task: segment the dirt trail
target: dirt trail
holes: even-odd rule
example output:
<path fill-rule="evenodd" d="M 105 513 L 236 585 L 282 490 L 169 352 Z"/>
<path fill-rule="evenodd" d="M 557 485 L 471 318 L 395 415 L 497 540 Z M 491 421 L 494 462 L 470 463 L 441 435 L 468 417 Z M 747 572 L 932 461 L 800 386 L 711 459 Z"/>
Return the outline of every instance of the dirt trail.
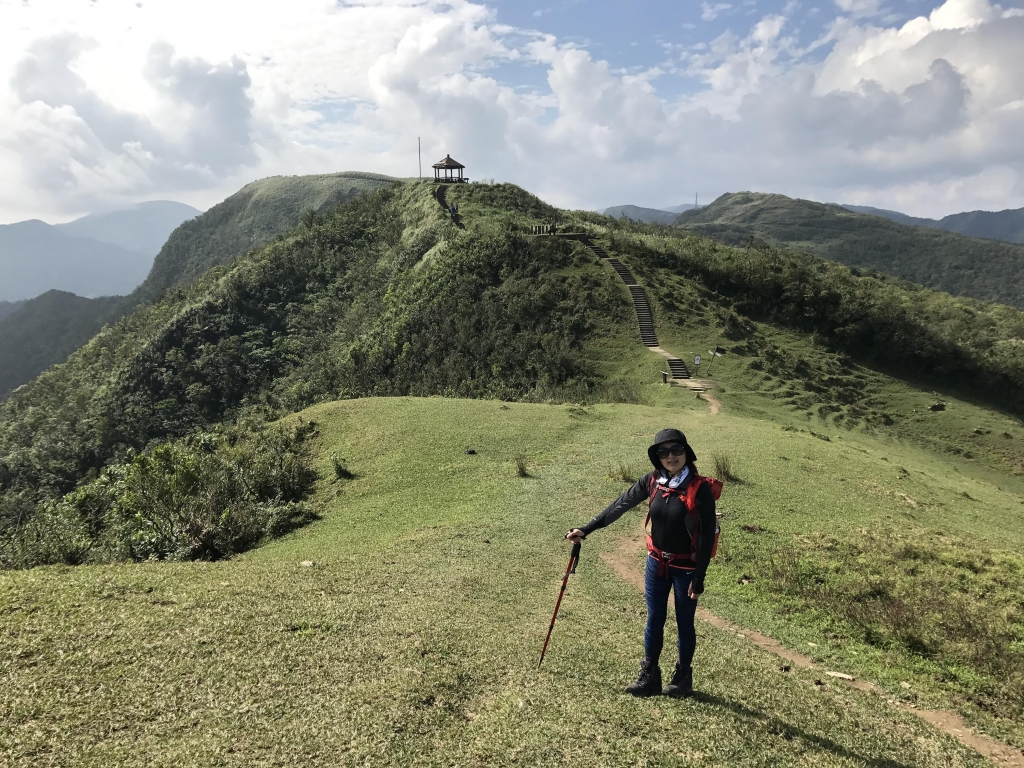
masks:
<path fill-rule="evenodd" d="M 1007 768 L 1024 768 L 1024 754 L 1013 747 L 970 729 L 969 725 L 958 715 L 949 711 L 920 709 L 891 698 L 883 689 L 873 683 L 826 670 L 825 674 L 856 689 L 880 695 L 899 710 L 912 713 L 965 744 L 998 765 Z M 743 628 L 702 608 L 697 608 L 697 618 L 715 627 L 734 634 L 788 661 L 795 666 L 812 669 L 822 669 L 807 656 L 785 647 L 773 639 L 756 631 Z M 642 529 L 637 536 L 623 538 L 615 550 L 601 554 L 601 558 L 620 578 L 642 590 L 644 586 L 642 572 L 637 563 L 636 553 L 644 546 Z"/>
<path fill-rule="evenodd" d="M 712 415 L 718 414 L 720 412 L 722 405 L 719 399 L 708 391 L 705 391 L 698 394 L 699 397 L 707 402 L 709 406 Z"/>

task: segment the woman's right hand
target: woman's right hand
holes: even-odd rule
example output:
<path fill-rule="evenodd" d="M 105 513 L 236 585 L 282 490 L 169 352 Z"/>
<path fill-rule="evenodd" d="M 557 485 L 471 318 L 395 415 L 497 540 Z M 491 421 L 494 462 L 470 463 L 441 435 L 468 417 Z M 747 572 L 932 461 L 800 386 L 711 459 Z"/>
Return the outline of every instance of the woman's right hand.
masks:
<path fill-rule="evenodd" d="M 584 532 L 580 529 L 576 528 L 569 531 L 564 537 L 575 544 L 581 541 L 585 538 Z"/>

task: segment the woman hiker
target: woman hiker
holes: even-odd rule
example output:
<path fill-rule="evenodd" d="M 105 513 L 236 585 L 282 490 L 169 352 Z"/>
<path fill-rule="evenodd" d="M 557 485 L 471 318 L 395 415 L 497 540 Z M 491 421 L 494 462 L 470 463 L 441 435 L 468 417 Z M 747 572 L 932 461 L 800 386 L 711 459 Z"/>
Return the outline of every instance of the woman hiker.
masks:
<path fill-rule="evenodd" d="M 705 574 L 714 549 L 716 529 L 715 498 L 722 487 L 718 482 L 699 476 L 695 466 L 696 456 L 682 432 L 674 428 L 659 431 L 648 453 L 654 468 L 584 526 L 569 531 L 565 537 L 575 543 L 597 529 L 606 527 L 643 501 L 649 501 L 645 594 L 648 612 L 644 641 L 645 656 L 637 680 L 626 688 L 626 692 L 638 696 L 648 696 L 660 693 L 677 698 L 692 694 L 692 663 L 696 642 L 694 622 L 698 596 L 703 593 Z M 659 660 L 662 649 L 669 591 L 674 591 L 678 634 L 679 659 L 670 682 L 663 688 Z"/>

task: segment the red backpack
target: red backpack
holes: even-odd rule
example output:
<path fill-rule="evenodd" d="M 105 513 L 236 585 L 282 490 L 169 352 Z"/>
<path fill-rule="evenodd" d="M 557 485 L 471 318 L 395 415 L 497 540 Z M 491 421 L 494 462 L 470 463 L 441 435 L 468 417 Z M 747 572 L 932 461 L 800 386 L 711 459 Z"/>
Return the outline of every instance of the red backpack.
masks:
<path fill-rule="evenodd" d="M 705 477 L 695 474 L 694 479 L 685 485 L 685 493 L 678 488 L 670 488 L 666 485 L 658 485 L 657 475 L 652 475 L 650 483 L 649 507 L 659 490 L 664 497 L 675 495 L 679 497 L 685 505 L 688 513 L 693 518 L 697 519 L 696 495 L 702 484 L 708 484 L 716 501 L 720 499 L 723 486 L 723 482 L 715 478 Z M 665 553 L 654 546 L 650 529 L 651 512 L 648 512 L 645 523 L 647 551 L 659 561 L 659 575 L 664 576 L 664 568 L 677 562 L 695 562 L 695 556 L 690 553 Z M 711 557 L 716 557 L 720 534 L 720 527 L 716 521 L 714 540 Z M 691 549 L 696 550 L 696 533 L 691 539 Z"/>

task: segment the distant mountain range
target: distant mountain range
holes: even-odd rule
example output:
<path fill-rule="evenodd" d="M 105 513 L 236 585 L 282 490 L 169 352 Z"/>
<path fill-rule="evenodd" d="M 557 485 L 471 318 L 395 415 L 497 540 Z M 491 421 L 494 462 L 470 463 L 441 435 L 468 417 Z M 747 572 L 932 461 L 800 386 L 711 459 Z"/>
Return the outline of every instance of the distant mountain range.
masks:
<path fill-rule="evenodd" d="M 129 294 L 144 280 L 160 248 L 171 232 L 184 221 L 202 213 L 193 207 L 172 201 L 153 201 L 109 213 L 89 215 L 67 224 L 51 225 L 39 220 L 31 220 L 0 226 L 0 301 L 13 302 L 32 298 L 50 290 L 64 291 L 87 297 Z"/>
<path fill-rule="evenodd" d="M 841 207 L 854 212 L 885 217 L 895 222 L 909 225 L 940 229 L 968 236 L 998 240 L 1020 244 L 1024 244 L 1024 209 L 1008 209 L 996 212 L 984 211 L 976 211 L 953 214 L 938 220 L 925 218 L 913 217 L 899 212 L 865 206 L 845 205 Z"/>
<path fill-rule="evenodd" d="M 663 209 L 655 209 L 629 205 L 614 206 L 600 211 L 605 215 L 615 218 L 625 217 L 635 221 L 650 223 L 672 224 L 679 213 L 694 208 L 693 204 L 683 204 Z"/>
<path fill-rule="evenodd" d="M 90 238 L 115 245 L 129 251 L 137 251 L 155 257 L 166 241 L 169 234 L 183 222 L 200 215 L 201 211 L 189 205 L 172 201 L 152 201 L 138 204 L 128 208 L 107 213 L 91 214 L 65 224 L 56 225 L 59 229 L 72 236 Z"/>
<path fill-rule="evenodd" d="M 1024 308 L 1024 245 L 966 236 L 935 227 L 914 226 L 874 214 L 866 215 L 841 206 L 791 198 L 775 194 L 743 192 L 723 195 L 708 206 L 681 213 L 675 224 L 730 245 L 757 247 L 762 244 L 801 251 L 854 267 L 876 270 L 940 291 Z"/>
<path fill-rule="evenodd" d="M 972 237 L 991 239 L 1020 244 L 1024 244 L 1024 208 L 999 211 L 976 211 L 953 214 L 938 220 L 911 216 L 897 211 L 866 206 L 828 203 L 853 212 L 883 217 L 900 224 L 944 230 Z M 689 203 L 676 206 L 656 209 L 632 205 L 619 205 L 602 210 L 602 214 L 616 218 L 626 217 L 634 221 L 649 223 L 674 224 L 677 214 L 694 209 L 694 205 Z"/>

